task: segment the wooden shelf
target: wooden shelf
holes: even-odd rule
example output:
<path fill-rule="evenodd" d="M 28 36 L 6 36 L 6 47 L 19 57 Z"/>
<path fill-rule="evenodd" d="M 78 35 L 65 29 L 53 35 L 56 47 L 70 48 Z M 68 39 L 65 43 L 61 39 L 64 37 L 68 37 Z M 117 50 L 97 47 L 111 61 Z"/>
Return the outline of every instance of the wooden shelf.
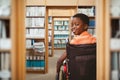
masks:
<path fill-rule="evenodd" d="M 43 73 L 44 75 L 45 71 L 46 70 L 41 70 L 35 69 L 37 70 L 33 69 L 27 69 L 26 72 L 29 73 Z"/>
<path fill-rule="evenodd" d="M 63 24 L 59 25 L 60 24 L 56 25 L 56 24 L 53 26 L 65 26 Z"/>
<path fill-rule="evenodd" d="M 60 39 L 65 40 L 66 40 L 66 38 L 54 38 L 54 40 L 62 40 Z"/>
<path fill-rule="evenodd" d="M 56 31 L 70 31 L 68 30 L 53 30 Z"/>
<path fill-rule="evenodd" d="M 65 26 L 65 27 L 70 25 L 68 24 L 57 24 L 59 25 L 55 24 L 53 25 L 56 26 Z"/>
<path fill-rule="evenodd" d="M 26 50 L 33 50 L 33 48 L 26 48 Z"/>
<path fill-rule="evenodd" d="M 0 52 L 11 52 L 11 50 L 9 49 L 0 49 Z"/>
<path fill-rule="evenodd" d="M 47 30 L 51 30 L 53 29 L 49 29 Z"/>
<path fill-rule="evenodd" d="M 10 17 L 8 16 L 0 16 L 0 20 L 10 20 Z"/>
<path fill-rule="evenodd" d="M 70 35 L 68 34 L 53 34 L 56 35 Z"/>
<path fill-rule="evenodd" d="M 64 26 L 69 26 L 69 24 L 66 25 L 65 23 Z"/>
<path fill-rule="evenodd" d="M 44 40 L 46 38 L 25 38 L 28 39 L 37 39 Z"/>
<path fill-rule="evenodd" d="M 52 53 L 51 56 L 49 53 L 49 57 L 53 57 Z"/>
<path fill-rule="evenodd" d="M 111 52 L 120 52 L 120 49 L 111 49 Z"/>
<path fill-rule="evenodd" d="M 67 48 L 54 48 L 54 50 L 65 50 Z"/>
<path fill-rule="evenodd" d="M 68 18 L 72 17 L 68 15 L 69 16 L 63 16 L 65 15 L 59 16 L 53 15 L 53 17 L 58 18 Z"/>
<path fill-rule="evenodd" d="M 51 49 L 53 48 L 49 48 L 47 49 Z"/>
<path fill-rule="evenodd" d="M 3 31 L 7 34 L 5 34 L 7 38 L 6 38 L 8 41 L 9 44 L 9 40 L 10 38 L 10 43 L 11 47 L 9 48 L 0 48 L 0 55 L 1 53 L 10 54 L 8 55 L 4 55 L 3 59 L 4 61 L 2 61 L 4 63 L 3 66 L 7 68 L 4 70 L 10 69 L 10 79 L 7 80 L 25 80 L 25 75 L 26 77 L 25 70 L 25 65 L 24 67 L 25 63 L 24 64 L 25 60 L 25 47 L 24 49 L 25 45 L 25 41 L 24 37 L 25 33 L 25 16 L 24 18 L 25 14 L 25 9 L 24 4 L 25 6 L 25 1 L 23 0 L 10 0 L 10 3 L 9 0 L 5 0 L 7 1 L 5 2 L 9 4 L 5 4 L 1 3 L 5 8 L 6 6 L 7 11 L 11 14 L 7 16 L 1 16 L 0 14 L 0 20 L 2 20 L 6 31 Z M 9 75 L 7 72 L 6 75 L 3 76 Z M 0 80 L 5 78 L 1 78 L 0 76 Z M 6 65 L 4 62 L 5 60 L 6 61 Z M 4 44 L 4 45 L 8 45 L 6 44 L 8 43 Z M 3 12 L 5 12 L 4 10 Z M 1 41 L 1 37 L 0 39 Z M 0 44 L 1 46 L 1 42 Z M 0 59 L 0 63 L 1 61 Z M 1 63 L 0 64 L 1 66 Z"/>
<path fill-rule="evenodd" d="M 95 16 L 87 16 L 90 18 L 95 18 Z"/>
<path fill-rule="evenodd" d="M 26 7 L 46 7 L 43 5 L 26 5 Z"/>
<path fill-rule="evenodd" d="M 52 24 L 52 22 L 48 22 L 48 24 Z"/>
<path fill-rule="evenodd" d="M 37 29 L 35 28 L 40 29 L 46 29 L 43 27 L 39 27 L 41 26 L 35 27 L 36 26 L 32 27 L 26 27 L 26 29 L 30 28 L 33 29 Z"/>
<path fill-rule="evenodd" d="M 45 18 L 45 16 L 26 16 L 26 18 Z"/>
<path fill-rule="evenodd" d="M 44 56 L 45 66 L 44 65 L 44 70 L 42 69 L 26 69 L 26 72 L 31 73 L 40 73 L 38 74 L 43 73 L 47 73 L 48 71 L 48 54 L 47 56 L 48 52 L 48 46 L 45 45 L 48 45 L 48 38 L 47 40 L 48 34 L 47 36 L 48 32 L 48 27 L 46 27 L 46 22 L 47 24 L 46 17 L 47 13 L 46 10 L 46 6 L 45 5 L 41 5 L 41 1 L 43 2 L 45 1 L 40 0 L 30 0 L 31 2 L 29 5 L 29 1 L 26 5 L 27 9 L 29 7 L 44 7 L 45 9 L 45 10 L 44 14 L 45 12 L 45 14 L 41 16 L 41 15 L 38 14 L 38 16 L 32 15 L 34 16 L 26 15 L 25 19 L 26 17 L 28 19 L 33 18 L 37 19 L 41 18 L 45 20 L 44 23 L 43 27 L 42 25 L 40 26 L 41 25 L 35 26 L 28 26 L 30 25 L 26 26 L 26 30 L 29 29 L 39 29 L 37 30 L 42 29 L 44 29 L 45 33 L 44 32 L 44 36 L 40 36 L 38 33 L 38 37 L 36 33 L 34 37 L 34 35 L 32 36 L 33 35 L 29 36 L 30 35 L 26 36 L 26 40 L 27 39 L 31 40 L 32 39 L 36 42 L 44 42 L 45 48 L 45 52 L 41 53 L 38 53 L 34 51 L 34 49 L 29 48 L 31 49 L 25 49 L 28 50 L 33 50 L 33 53 L 28 52 L 28 54 L 31 54 L 37 56 Z M 34 11 L 29 11 L 32 12 Z M 37 5 L 36 3 L 37 1 Z M 44 11 L 44 10 L 41 10 L 43 11 Z"/>
<path fill-rule="evenodd" d="M 111 16 L 111 19 L 120 19 L 120 16 L 116 17 L 118 16 L 114 17 Z"/>
<path fill-rule="evenodd" d="M 95 26 L 91 27 L 93 26 L 88 26 L 88 29 L 95 29 Z"/>

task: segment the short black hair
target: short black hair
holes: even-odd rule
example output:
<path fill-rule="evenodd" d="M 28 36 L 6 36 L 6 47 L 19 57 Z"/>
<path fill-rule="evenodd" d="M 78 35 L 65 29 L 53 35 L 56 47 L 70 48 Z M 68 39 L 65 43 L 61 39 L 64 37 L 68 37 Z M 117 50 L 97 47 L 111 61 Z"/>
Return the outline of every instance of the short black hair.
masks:
<path fill-rule="evenodd" d="M 73 18 L 75 17 L 80 18 L 83 22 L 84 23 L 88 25 L 89 25 L 89 17 L 86 15 L 82 13 L 78 13 L 74 15 Z"/>

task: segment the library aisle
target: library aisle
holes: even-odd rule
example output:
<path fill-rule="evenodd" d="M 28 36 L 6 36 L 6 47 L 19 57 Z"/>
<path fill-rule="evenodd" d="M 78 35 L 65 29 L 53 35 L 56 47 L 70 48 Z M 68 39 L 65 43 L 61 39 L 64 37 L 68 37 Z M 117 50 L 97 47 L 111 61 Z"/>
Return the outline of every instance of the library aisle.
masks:
<path fill-rule="evenodd" d="M 55 50 L 55 52 L 53 53 L 55 53 L 53 57 L 49 57 L 48 62 L 49 60 L 48 65 L 48 73 L 44 74 L 33 74 L 27 73 L 26 80 L 55 80 L 56 70 L 56 64 L 57 60 L 64 51 L 65 50 Z"/>

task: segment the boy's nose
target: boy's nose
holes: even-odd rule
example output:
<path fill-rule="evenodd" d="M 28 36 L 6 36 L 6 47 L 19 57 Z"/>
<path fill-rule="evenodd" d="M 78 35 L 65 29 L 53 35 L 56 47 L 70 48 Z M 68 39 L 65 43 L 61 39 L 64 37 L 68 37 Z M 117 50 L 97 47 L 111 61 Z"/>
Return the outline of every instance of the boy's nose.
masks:
<path fill-rule="evenodd" d="M 71 30 L 72 31 L 76 28 L 74 27 L 72 27 Z"/>

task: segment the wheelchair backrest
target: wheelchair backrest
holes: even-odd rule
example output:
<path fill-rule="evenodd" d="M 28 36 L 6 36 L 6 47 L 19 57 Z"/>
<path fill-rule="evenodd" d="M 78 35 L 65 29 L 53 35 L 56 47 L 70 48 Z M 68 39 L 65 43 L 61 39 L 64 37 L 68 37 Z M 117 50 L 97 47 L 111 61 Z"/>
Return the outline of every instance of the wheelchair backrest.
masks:
<path fill-rule="evenodd" d="M 74 45 L 67 43 L 66 47 L 67 55 L 68 62 L 68 66 L 69 80 L 96 80 L 96 44 L 86 44 Z"/>

